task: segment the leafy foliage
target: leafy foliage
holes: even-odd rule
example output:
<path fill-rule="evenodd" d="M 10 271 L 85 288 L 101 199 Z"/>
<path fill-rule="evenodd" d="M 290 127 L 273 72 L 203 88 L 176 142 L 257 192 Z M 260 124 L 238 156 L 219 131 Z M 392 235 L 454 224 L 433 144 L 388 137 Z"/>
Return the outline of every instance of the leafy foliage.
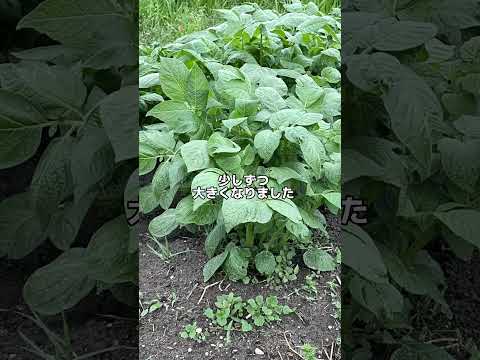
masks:
<path fill-rule="evenodd" d="M 22 4 L 32 12 L 15 17 L 18 29 L 32 29 L 31 45 L 41 38 L 45 46 L 21 49 L 9 54 L 9 61 L 0 63 L 0 169 L 10 169 L 25 163 L 36 165 L 28 188 L 3 200 L 0 204 L 0 257 L 20 259 L 32 253 L 48 239 L 57 250 L 49 252 L 48 257 L 60 255 L 34 272 L 24 286 L 24 300 L 34 311 L 44 314 L 56 314 L 72 307 L 95 288 L 111 290 L 119 299 L 125 300 L 127 293 L 136 293 L 138 266 L 136 234 L 127 224 L 126 213 L 131 214 L 132 210 L 127 208 L 128 202 L 136 200 L 138 177 L 135 162 L 128 161 L 138 156 L 136 136 L 138 125 L 136 71 L 138 56 L 134 7 L 134 3 L 129 1 L 87 0 L 80 5 L 64 0 L 49 0 L 41 2 L 28 1 Z M 98 218 L 88 222 L 90 230 L 81 231 L 81 226 L 87 218 L 89 211 Z M 17 1 L 7 1 L 6 5 L 13 6 Z"/>
<path fill-rule="evenodd" d="M 260 295 L 253 299 L 248 299 L 245 303 L 239 295 L 238 297 L 233 292 L 226 295 L 218 296 L 215 303 L 216 309 L 214 310 L 210 308 L 206 309 L 204 313 L 214 324 L 223 328 L 228 333 L 227 337 L 229 337 L 230 332 L 235 329 L 245 332 L 250 332 L 256 327 L 261 327 L 276 321 L 281 321 L 282 316 L 290 314 L 294 312 L 291 308 L 286 305 L 281 305 L 276 296 L 269 296 L 265 298 Z"/>
<path fill-rule="evenodd" d="M 411 300 L 418 296 L 431 298 L 448 316 L 449 310 L 443 295 L 446 284 L 441 267 L 425 248 L 441 236 L 454 253 L 467 260 L 475 247 L 479 247 L 477 232 L 480 218 L 479 183 L 480 170 L 476 155 L 480 149 L 478 133 L 479 118 L 479 32 L 480 26 L 478 2 L 466 0 L 455 2 L 371 2 L 351 1 L 346 4 L 343 16 L 346 26 L 343 30 L 345 75 L 344 87 L 349 94 L 345 99 L 343 133 L 345 137 L 343 185 L 342 190 L 367 201 L 369 224 L 362 228 L 352 225 L 345 226 L 343 256 L 344 267 L 343 344 L 346 358 L 385 358 L 452 359 L 447 352 L 431 344 L 424 344 L 415 332 L 407 331 L 414 315 Z"/>
<path fill-rule="evenodd" d="M 340 71 L 340 36 L 339 9 L 334 9 L 331 14 L 323 14 L 315 3 L 295 2 L 286 6 L 287 13 L 282 14 L 251 4 L 218 10 L 225 22 L 206 30 L 185 36 L 168 45 L 154 49 L 142 47 L 140 61 L 140 109 L 142 124 L 140 135 L 140 174 L 152 180 L 141 189 L 140 200 L 143 213 L 149 213 L 160 207 L 165 211 L 150 223 L 149 230 L 154 237 L 167 236 L 180 227 L 202 226 L 207 228 L 206 253 L 211 259 L 204 267 L 204 280 L 208 281 L 221 267 L 232 280 L 247 279 L 249 265 L 253 263 L 260 274 L 268 275 L 274 272 L 277 265 L 275 256 L 287 245 L 303 249 L 312 248 L 312 235 L 315 230 L 325 230 L 325 219 L 318 210 L 323 204 L 336 214 L 340 206 Z M 280 193 L 286 185 L 293 190 L 294 199 L 278 199 L 253 193 L 250 198 L 235 197 L 235 188 L 225 187 L 224 197 L 202 198 L 192 196 L 198 188 L 221 190 L 220 176 L 236 176 L 237 180 L 250 175 L 268 177 L 267 187 Z M 262 187 L 258 179 L 251 186 L 255 191 Z M 308 265 L 319 266 L 313 257 L 308 257 Z M 238 187 L 247 194 L 245 184 Z"/>

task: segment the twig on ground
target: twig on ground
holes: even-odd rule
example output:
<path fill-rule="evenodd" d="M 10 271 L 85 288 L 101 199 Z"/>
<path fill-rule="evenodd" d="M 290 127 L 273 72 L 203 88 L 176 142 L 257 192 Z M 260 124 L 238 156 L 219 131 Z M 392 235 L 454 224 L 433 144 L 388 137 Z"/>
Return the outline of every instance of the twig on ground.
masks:
<path fill-rule="evenodd" d="M 293 349 L 293 348 L 289 342 L 286 335 L 287 333 L 288 332 L 284 332 L 284 338 L 287 345 L 292 352 L 302 359 L 304 359 L 303 356 Z"/>
<path fill-rule="evenodd" d="M 279 350 L 277 348 L 277 351 L 279 355 L 281 360 L 283 360 L 283 358 Z"/>
<path fill-rule="evenodd" d="M 192 295 L 194 291 L 198 286 L 198 283 L 195 283 L 195 285 L 188 295 L 186 299 L 188 300 Z"/>
<path fill-rule="evenodd" d="M 217 285 L 222 282 L 216 282 L 214 283 L 209 285 L 204 288 L 201 296 L 197 303 L 198 306 L 202 301 L 204 297 L 207 290 L 212 287 Z M 223 280 L 222 281 L 223 283 Z"/>

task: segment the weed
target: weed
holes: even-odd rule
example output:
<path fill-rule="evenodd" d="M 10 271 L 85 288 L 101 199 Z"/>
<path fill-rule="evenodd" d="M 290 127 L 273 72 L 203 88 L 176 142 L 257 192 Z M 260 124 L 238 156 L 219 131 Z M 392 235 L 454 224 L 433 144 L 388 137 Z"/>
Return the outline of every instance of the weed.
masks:
<path fill-rule="evenodd" d="M 184 339 L 189 339 L 193 340 L 197 342 L 201 342 L 205 341 L 208 335 L 208 332 L 205 332 L 202 328 L 197 326 L 197 322 L 193 322 L 193 323 L 186 325 L 182 331 L 180 332 L 180 336 Z"/>

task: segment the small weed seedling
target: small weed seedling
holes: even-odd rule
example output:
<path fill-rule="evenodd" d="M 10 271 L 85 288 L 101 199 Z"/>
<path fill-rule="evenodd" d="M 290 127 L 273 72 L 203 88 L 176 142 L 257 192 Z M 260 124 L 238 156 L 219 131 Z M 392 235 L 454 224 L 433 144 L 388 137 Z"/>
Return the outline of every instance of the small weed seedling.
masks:
<path fill-rule="evenodd" d="M 302 352 L 303 359 L 306 360 L 317 360 L 317 348 L 311 344 L 309 343 L 304 343 L 300 348 Z"/>
<path fill-rule="evenodd" d="M 141 308 L 140 317 L 142 318 L 158 310 L 162 307 L 162 303 L 157 299 L 156 299 L 148 301 L 144 302 L 143 303 L 140 299 L 139 302 Z"/>
<path fill-rule="evenodd" d="M 236 296 L 232 293 L 226 295 L 222 295 L 217 298 L 215 310 L 209 308 L 205 310 L 204 314 L 216 325 L 227 331 L 227 342 L 230 342 L 230 335 L 232 330 L 238 330 L 244 332 L 248 332 L 253 330 L 255 326 L 260 327 L 275 321 L 281 321 L 282 316 L 290 314 L 295 311 L 286 305 L 280 305 L 276 296 L 268 296 L 265 300 L 263 296 L 258 296 L 254 299 L 248 299 L 245 303 L 240 296 Z"/>
<path fill-rule="evenodd" d="M 189 324 L 185 326 L 182 332 L 180 332 L 180 336 L 184 339 L 190 339 L 199 342 L 205 341 L 209 333 L 205 331 L 204 332 L 202 328 L 197 326 L 197 322 L 193 322 L 192 324 Z"/>
<path fill-rule="evenodd" d="M 297 275 L 299 271 L 299 265 L 294 266 L 292 261 L 296 253 L 294 249 L 290 250 L 281 250 L 279 254 L 275 258 L 276 262 L 276 266 L 274 271 L 267 279 L 268 282 L 274 285 L 280 286 L 281 285 L 297 279 Z"/>

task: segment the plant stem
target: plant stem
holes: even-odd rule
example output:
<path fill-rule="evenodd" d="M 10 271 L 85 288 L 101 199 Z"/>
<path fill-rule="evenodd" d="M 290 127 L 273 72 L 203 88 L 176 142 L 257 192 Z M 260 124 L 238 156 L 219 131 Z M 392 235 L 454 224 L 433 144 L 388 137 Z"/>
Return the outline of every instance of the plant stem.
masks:
<path fill-rule="evenodd" d="M 248 223 L 246 226 L 246 238 L 245 245 L 250 248 L 252 248 L 254 244 L 254 224 L 252 223 Z"/>

